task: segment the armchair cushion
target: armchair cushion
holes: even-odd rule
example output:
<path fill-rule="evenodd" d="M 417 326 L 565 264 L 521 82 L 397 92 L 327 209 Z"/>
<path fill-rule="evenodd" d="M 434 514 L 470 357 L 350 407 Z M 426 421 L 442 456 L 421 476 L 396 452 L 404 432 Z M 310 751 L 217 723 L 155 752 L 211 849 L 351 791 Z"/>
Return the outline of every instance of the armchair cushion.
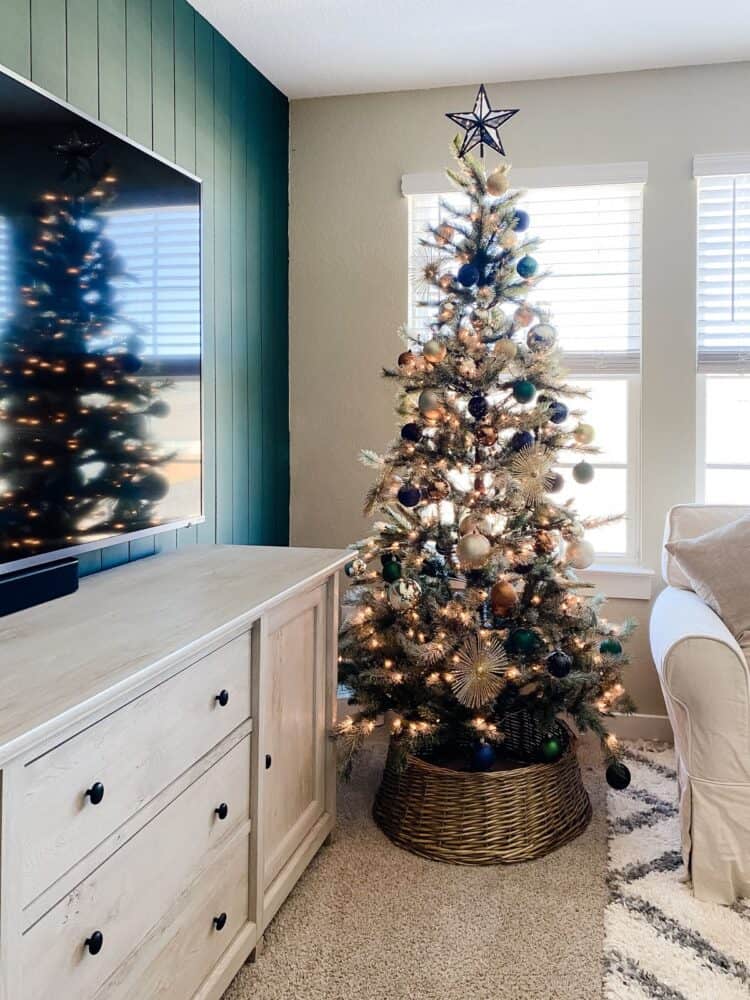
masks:
<path fill-rule="evenodd" d="M 664 581 L 671 586 L 687 590 L 692 589 L 690 582 L 676 560 L 669 552 L 666 546 L 668 542 L 698 537 L 716 528 L 730 523 L 745 515 L 750 513 L 750 506 L 721 504 L 717 505 L 680 504 L 670 508 L 666 519 L 664 537 L 665 546 L 662 550 L 662 573 Z"/>
<path fill-rule="evenodd" d="M 691 588 L 722 620 L 737 639 L 745 655 L 750 654 L 750 514 L 695 537 L 667 542 L 666 548 L 689 580 Z"/>

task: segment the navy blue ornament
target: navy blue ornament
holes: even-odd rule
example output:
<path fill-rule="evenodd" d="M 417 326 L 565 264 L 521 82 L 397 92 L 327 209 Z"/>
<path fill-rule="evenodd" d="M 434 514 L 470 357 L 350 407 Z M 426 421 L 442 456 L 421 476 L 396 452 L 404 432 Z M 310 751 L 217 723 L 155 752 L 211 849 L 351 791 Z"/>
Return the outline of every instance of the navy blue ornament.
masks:
<path fill-rule="evenodd" d="M 534 437 L 532 433 L 528 431 L 519 431 L 515 433 L 511 439 L 511 448 L 515 451 L 521 451 L 523 448 L 530 447 L 534 444 Z"/>
<path fill-rule="evenodd" d="M 559 679 L 563 678 L 570 673 L 573 664 L 572 657 L 568 654 L 561 650 L 554 650 L 546 659 L 546 666 L 549 673 L 553 676 Z"/>
<path fill-rule="evenodd" d="M 516 209 L 514 213 L 513 222 L 513 228 L 518 232 L 522 232 L 528 229 L 530 222 L 530 217 L 528 213 L 521 209 Z"/>
<path fill-rule="evenodd" d="M 620 761 L 615 761 L 606 768 L 606 780 L 611 787 L 616 790 L 623 790 L 629 786 L 631 779 L 631 774 L 627 766 Z"/>
<path fill-rule="evenodd" d="M 410 508 L 414 507 L 421 501 L 421 491 L 418 487 L 405 485 L 399 489 L 397 496 L 398 501 L 405 507 Z"/>
<path fill-rule="evenodd" d="M 547 492 L 552 493 L 557 493 L 564 487 L 564 477 L 558 472 L 551 472 L 547 480 Z"/>
<path fill-rule="evenodd" d="M 489 407 L 486 397 L 480 394 L 472 396 L 468 404 L 468 411 L 474 419 L 479 420 L 483 418 L 487 414 Z"/>
<path fill-rule="evenodd" d="M 421 429 L 417 423 L 408 423 L 401 428 L 401 435 L 402 439 L 414 443 L 418 442 L 421 439 L 422 433 Z"/>
<path fill-rule="evenodd" d="M 477 284 L 480 278 L 480 270 L 472 263 L 465 263 L 459 270 L 457 276 L 458 282 L 465 287 L 471 287 Z"/>
<path fill-rule="evenodd" d="M 568 409 L 565 404 L 558 400 L 552 400 L 549 405 L 548 412 L 550 421 L 555 424 L 561 424 L 568 418 Z"/>
<path fill-rule="evenodd" d="M 491 744 L 481 741 L 472 747 L 471 761 L 473 770 L 478 771 L 487 771 L 491 768 L 495 761 L 496 757 L 495 751 Z"/>
<path fill-rule="evenodd" d="M 525 278 L 530 278 L 536 273 L 538 266 L 537 260 L 530 256 L 524 256 L 517 263 L 516 268 L 519 275 Z"/>

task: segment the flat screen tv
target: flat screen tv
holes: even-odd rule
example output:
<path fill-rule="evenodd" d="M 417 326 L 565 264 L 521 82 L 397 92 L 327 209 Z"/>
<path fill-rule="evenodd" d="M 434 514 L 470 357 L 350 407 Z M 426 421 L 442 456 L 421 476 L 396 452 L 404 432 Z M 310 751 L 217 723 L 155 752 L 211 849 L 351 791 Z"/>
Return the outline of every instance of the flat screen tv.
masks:
<path fill-rule="evenodd" d="M 199 521 L 202 516 L 201 333 L 201 186 L 199 180 L 12 75 L 0 70 L 0 575 L 32 564 Z"/>

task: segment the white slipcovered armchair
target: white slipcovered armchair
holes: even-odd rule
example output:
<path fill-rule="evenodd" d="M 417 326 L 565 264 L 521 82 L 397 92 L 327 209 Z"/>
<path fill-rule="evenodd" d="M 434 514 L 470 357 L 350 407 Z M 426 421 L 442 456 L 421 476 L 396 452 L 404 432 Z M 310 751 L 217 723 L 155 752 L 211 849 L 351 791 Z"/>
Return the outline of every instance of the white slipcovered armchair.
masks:
<path fill-rule="evenodd" d="M 716 614 L 690 588 L 690 583 L 672 556 L 663 549 L 662 572 L 667 586 L 655 601 L 650 626 L 651 646 L 675 739 L 680 800 L 682 851 L 698 899 L 730 905 L 737 897 L 750 896 L 750 670 L 737 641 Z M 750 507 L 681 505 L 671 508 L 666 520 L 665 541 L 695 537 L 749 514 Z"/>

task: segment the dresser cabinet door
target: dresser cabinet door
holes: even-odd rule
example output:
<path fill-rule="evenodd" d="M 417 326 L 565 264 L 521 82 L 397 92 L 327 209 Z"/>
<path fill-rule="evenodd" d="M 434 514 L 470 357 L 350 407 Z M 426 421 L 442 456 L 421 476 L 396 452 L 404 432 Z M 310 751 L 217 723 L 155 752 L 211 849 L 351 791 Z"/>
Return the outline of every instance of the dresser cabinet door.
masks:
<path fill-rule="evenodd" d="M 326 591 L 323 587 L 288 602 L 268 616 L 262 687 L 261 768 L 262 794 L 262 879 L 264 891 L 268 889 L 325 811 L 327 719 L 326 704 Z"/>

